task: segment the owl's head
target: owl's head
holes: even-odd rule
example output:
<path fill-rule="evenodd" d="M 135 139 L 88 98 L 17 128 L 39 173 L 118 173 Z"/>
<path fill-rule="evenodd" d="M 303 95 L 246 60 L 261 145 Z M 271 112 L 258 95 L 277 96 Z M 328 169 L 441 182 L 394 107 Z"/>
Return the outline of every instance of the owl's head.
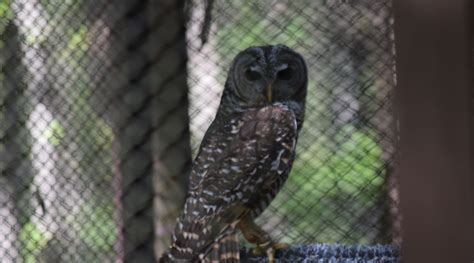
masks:
<path fill-rule="evenodd" d="M 263 106 L 278 102 L 285 104 L 292 108 L 297 115 L 298 119 L 302 120 L 304 112 L 304 106 L 307 90 L 307 84 L 308 80 L 306 63 L 301 55 L 288 47 L 287 46 L 278 44 L 279 45 L 272 45 L 249 47 L 238 54 L 235 58 L 230 69 L 222 99 L 221 105 L 228 108 L 223 110 L 241 110 L 246 108 Z"/>

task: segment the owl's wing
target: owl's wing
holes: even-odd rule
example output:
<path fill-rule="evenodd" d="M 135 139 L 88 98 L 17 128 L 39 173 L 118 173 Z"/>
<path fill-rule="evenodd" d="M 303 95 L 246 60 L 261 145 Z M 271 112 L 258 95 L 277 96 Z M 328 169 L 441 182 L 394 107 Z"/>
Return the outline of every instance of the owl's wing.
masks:
<path fill-rule="evenodd" d="M 259 200 L 263 197 L 261 191 L 265 188 L 271 188 L 275 184 L 282 184 L 281 180 L 285 180 L 290 168 L 296 142 L 297 130 L 296 121 L 293 112 L 281 104 L 277 104 L 259 109 L 252 109 L 234 116 L 223 126 L 210 131 L 204 140 L 194 163 L 190 178 L 189 190 L 183 213 L 180 217 L 173 236 L 173 243 L 170 253 L 177 257 L 186 258 L 206 253 L 211 245 L 233 229 L 240 219 L 245 215 L 260 206 L 266 207 L 271 200 Z"/>

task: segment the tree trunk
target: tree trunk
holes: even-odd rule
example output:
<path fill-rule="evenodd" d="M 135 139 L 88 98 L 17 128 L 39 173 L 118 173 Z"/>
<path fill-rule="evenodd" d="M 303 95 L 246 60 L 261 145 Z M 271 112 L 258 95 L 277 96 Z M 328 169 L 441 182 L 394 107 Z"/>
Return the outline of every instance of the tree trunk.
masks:
<path fill-rule="evenodd" d="M 123 65 L 115 73 L 123 74 L 125 79 L 119 78 L 120 82 L 112 83 L 119 86 L 117 92 L 118 100 L 114 107 L 118 112 L 114 119 L 114 128 L 118 138 L 119 162 L 119 171 L 121 175 L 121 183 L 122 222 L 123 254 L 125 262 L 152 262 L 156 260 L 153 249 L 154 236 L 153 213 L 152 162 L 151 130 L 152 124 L 149 88 L 143 77 L 149 70 L 149 59 L 144 51 L 143 43 L 146 39 L 147 25 L 144 14 L 148 4 L 144 1 L 131 1 L 117 6 L 123 15 L 121 25 L 115 28 L 118 42 L 113 44 L 122 52 L 116 54 L 117 65 Z"/>
<path fill-rule="evenodd" d="M 168 246 L 173 228 L 184 203 L 188 175 L 191 162 L 190 132 L 189 128 L 188 103 L 186 35 L 184 5 L 184 1 L 169 1 L 151 1 L 148 18 L 153 29 L 147 47 L 147 52 L 153 63 L 147 76 L 149 88 L 153 96 L 151 113 L 153 126 L 152 140 L 155 205 L 154 219 L 156 224 L 155 231 L 156 238 L 155 243 L 156 252 L 159 257 Z"/>
<path fill-rule="evenodd" d="M 184 199 L 185 180 L 190 157 L 189 134 L 187 111 L 186 56 L 183 1 L 133 1 L 123 6 L 125 14 L 120 26 L 116 28 L 120 47 L 115 47 L 123 51 L 115 57 L 124 64 L 122 71 L 126 77 L 124 84 L 118 91 L 118 113 L 114 118 L 120 153 L 120 163 L 119 168 L 122 178 L 122 208 L 124 252 L 124 261 L 129 262 L 149 262 L 154 261 L 163 248 L 158 245 L 160 251 L 155 251 L 155 245 L 169 239 L 169 230 Z"/>
<path fill-rule="evenodd" d="M 2 236 L 0 243 L 0 257 L 3 262 L 18 262 L 24 243 L 19 238 L 19 232 L 28 221 L 32 211 L 32 190 L 33 170 L 30 157 L 31 147 L 31 136 L 26 124 L 31 108 L 26 95 L 27 87 L 24 79 L 26 70 L 22 64 L 22 52 L 18 29 L 11 19 L 1 34 L 1 41 L 4 45 L 1 50 L 1 56 L 3 76 L 1 85 L 0 102 L 1 113 L 0 138 L 0 190 L 0 236 Z"/>

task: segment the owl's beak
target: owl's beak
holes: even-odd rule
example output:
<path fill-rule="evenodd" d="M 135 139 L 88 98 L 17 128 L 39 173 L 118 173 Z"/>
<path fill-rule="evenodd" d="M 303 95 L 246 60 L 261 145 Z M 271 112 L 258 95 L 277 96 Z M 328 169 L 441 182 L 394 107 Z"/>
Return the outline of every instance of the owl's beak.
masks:
<path fill-rule="evenodd" d="M 270 82 L 267 86 L 265 91 L 265 95 L 268 102 L 273 102 L 273 95 L 272 86 L 273 82 Z"/>

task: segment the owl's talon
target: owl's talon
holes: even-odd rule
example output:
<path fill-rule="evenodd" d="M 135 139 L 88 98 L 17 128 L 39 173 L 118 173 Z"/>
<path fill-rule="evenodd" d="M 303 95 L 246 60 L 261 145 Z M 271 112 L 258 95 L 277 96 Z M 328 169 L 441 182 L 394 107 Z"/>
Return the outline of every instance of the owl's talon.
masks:
<path fill-rule="evenodd" d="M 283 250 L 289 248 L 289 244 L 283 243 L 272 243 L 270 244 L 262 244 L 255 246 L 252 250 L 252 254 L 255 256 L 261 256 L 265 254 L 267 255 L 269 263 L 273 263 L 275 261 L 274 256 L 276 252 L 276 251 Z"/>
<path fill-rule="evenodd" d="M 265 250 L 260 246 L 255 246 L 252 250 L 252 255 L 256 256 L 260 256 L 264 255 Z"/>
<path fill-rule="evenodd" d="M 270 263 L 274 263 L 274 259 L 275 249 L 274 250 L 273 246 L 269 246 L 271 247 L 267 248 L 266 253 L 268 258 L 268 262 Z"/>
<path fill-rule="evenodd" d="M 268 255 L 268 253 L 269 249 L 273 249 L 272 244 L 271 242 L 267 242 L 262 244 L 257 244 L 252 250 L 252 254 L 256 256 L 262 256 L 266 254 Z"/>
<path fill-rule="evenodd" d="M 288 249 L 290 246 L 289 244 L 285 243 L 275 243 L 271 246 L 275 249 L 275 251 Z"/>
<path fill-rule="evenodd" d="M 266 251 L 268 257 L 269 263 L 273 263 L 274 261 L 274 256 L 277 251 L 279 251 L 287 249 L 291 246 L 290 245 L 285 243 L 272 243 L 272 244 Z"/>

